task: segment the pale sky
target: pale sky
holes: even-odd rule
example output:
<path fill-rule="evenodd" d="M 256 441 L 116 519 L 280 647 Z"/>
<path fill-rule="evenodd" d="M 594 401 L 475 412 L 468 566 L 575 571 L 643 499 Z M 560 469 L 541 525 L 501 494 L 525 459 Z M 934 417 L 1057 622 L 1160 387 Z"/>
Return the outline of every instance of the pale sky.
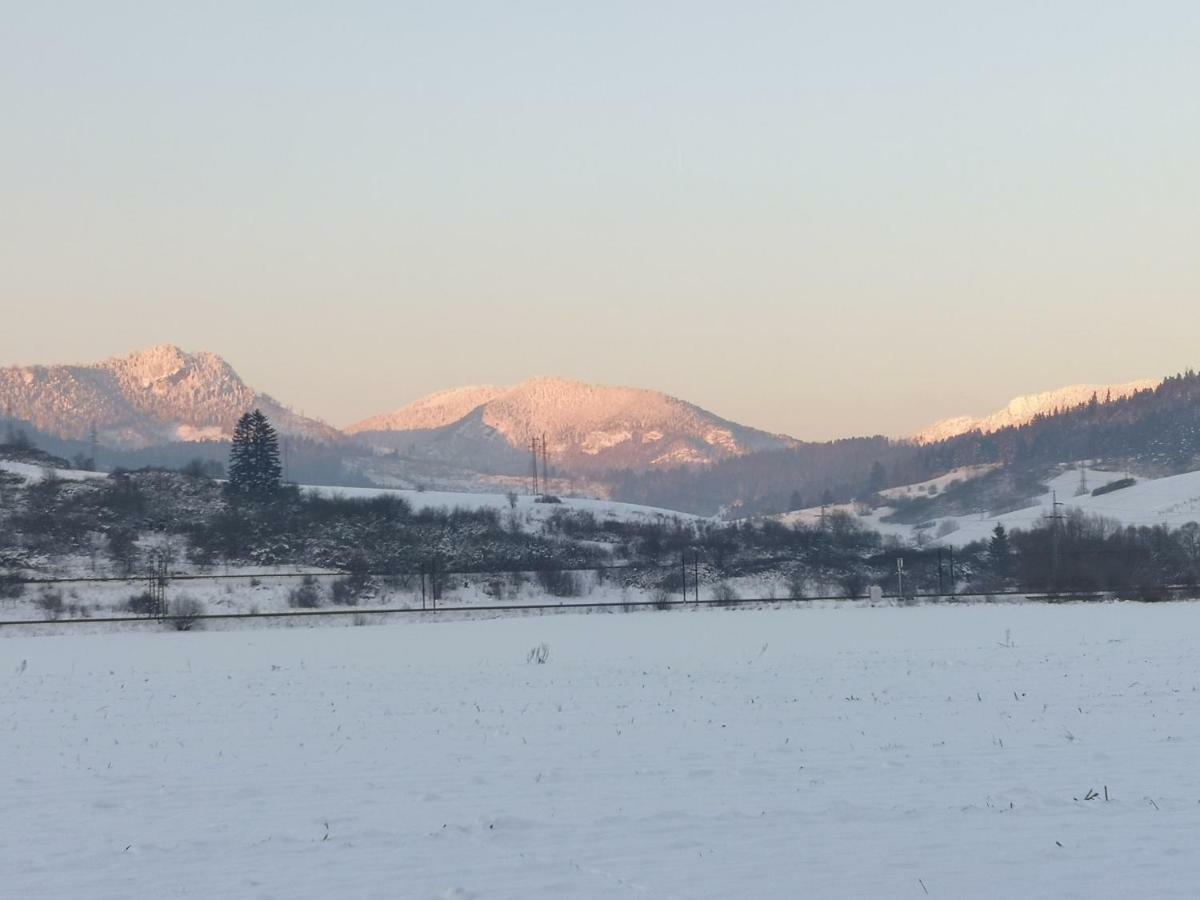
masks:
<path fill-rule="evenodd" d="M 340 426 L 445 387 L 550 374 L 664 390 L 743 423 L 806 438 L 910 431 L 949 414 L 992 411 L 1012 395 L 1075 383 L 1164 375 L 1200 363 L 1200 4 L 1193 2 L 463 3 L 30 3 L 8 0 L 0 34 L 0 364 L 89 361 L 164 341 L 223 354 L 252 385 Z"/>

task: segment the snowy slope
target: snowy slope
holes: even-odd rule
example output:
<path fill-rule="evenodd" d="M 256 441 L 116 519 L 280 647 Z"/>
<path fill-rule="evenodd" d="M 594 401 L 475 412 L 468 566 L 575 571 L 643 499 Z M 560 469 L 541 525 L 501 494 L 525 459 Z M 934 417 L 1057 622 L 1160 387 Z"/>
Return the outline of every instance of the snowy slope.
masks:
<path fill-rule="evenodd" d="M 67 900 L 84 897 L 363 898 L 834 898 L 1193 897 L 1200 873 L 1193 837 L 1200 826 L 1194 636 L 1200 627 L 1200 604 L 681 612 L 547 617 L 355 628 L 0 638 L 0 692 L 5 770 L 0 801 L 13 820 L 0 834 L 5 897 Z M 551 648 L 547 665 L 529 665 L 526 653 L 541 641 Z"/>
<path fill-rule="evenodd" d="M 44 431 L 66 439 L 87 440 L 94 425 L 101 445 L 135 449 L 174 441 L 227 440 L 239 415 L 253 408 L 261 408 L 280 432 L 326 442 L 341 439 L 336 429 L 292 412 L 274 399 L 247 386 L 223 358 L 207 352 L 187 353 L 172 345 L 162 345 L 88 365 L 33 366 L 0 368 L 0 409 Z"/>
<path fill-rule="evenodd" d="M 530 441 L 545 437 L 550 464 L 578 471 L 631 467 L 642 468 L 707 463 L 753 451 L 788 446 L 791 440 L 726 421 L 694 405 L 657 392 L 635 388 L 600 386 L 565 379 L 537 378 L 506 389 L 489 386 L 463 388 L 436 394 L 396 411 L 351 425 L 345 430 L 376 447 L 398 450 L 413 457 L 437 459 L 499 473 L 519 472 L 529 465 Z"/>
<path fill-rule="evenodd" d="M 9 460 L 0 460 L 0 471 L 6 471 L 19 476 L 29 483 L 41 482 L 48 475 L 62 480 L 73 481 L 79 481 L 108 478 L 107 474 L 102 472 L 56 468 Z"/>
<path fill-rule="evenodd" d="M 879 492 L 881 497 L 894 500 L 903 499 L 909 499 L 940 492 L 956 481 L 964 481 L 985 474 L 998 468 L 998 464 L 983 464 L 979 465 L 959 467 L 935 478 L 919 483 L 889 488 Z"/>
<path fill-rule="evenodd" d="M 1077 509 L 1086 514 L 1100 515 L 1127 525 L 1163 525 L 1178 527 L 1189 522 L 1200 522 L 1200 471 L 1156 479 L 1139 479 L 1134 486 L 1099 496 L 1073 496 L 1079 482 L 1079 471 L 1069 469 L 1050 481 L 1048 485 L 1064 505 L 1063 510 Z M 951 519 L 959 525 L 958 529 L 943 540 L 956 545 L 987 537 L 998 522 L 1009 528 L 1031 528 L 1045 523 L 1044 516 L 1051 514 L 1052 492 L 1046 492 L 1035 504 L 1023 509 L 993 517 L 964 516 Z M 1087 469 L 1088 484 L 1094 487 L 1122 478 L 1124 473 Z"/>
<path fill-rule="evenodd" d="M 490 385 L 476 385 L 449 389 L 429 395 L 390 413 L 375 416 L 351 426 L 345 430 L 352 434 L 365 432 L 388 431 L 407 431 L 440 428 L 457 422 L 473 410 L 507 392 L 508 388 Z"/>
<path fill-rule="evenodd" d="M 987 434 L 1008 427 L 1024 425 L 1040 415 L 1048 415 L 1060 410 L 1068 409 L 1089 402 L 1094 395 L 1100 402 L 1121 399 L 1139 391 L 1153 389 L 1161 383 L 1161 379 L 1145 379 L 1121 384 L 1110 385 L 1094 384 L 1079 384 L 1034 394 L 1015 397 L 1004 409 L 983 417 L 959 416 L 942 420 L 913 435 L 912 439 L 918 443 L 932 443 L 977 430 Z"/>
<path fill-rule="evenodd" d="M 1200 471 L 1155 479 L 1138 479 L 1136 485 L 1108 494 L 1074 496 L 1080 484 L 1080 468 L 1068 468 L 1047 482 L 1047 491 L 1027 507 L 1000 515 L 980 514 L 941 517 L 934 520 L 926 535 L 932 544 L 961 546 L 972 541 L 988 538 L 998 522 L 1008 528 L 1028 529 L 1043 525 L 1055 498 L 1063 504 L 1059 512 L 1078 510 L 1086 514 L 1103 516 L 1125 525 L 1162 525 L 1178 527 L 1189 522 L 1200 522 Z M 915 531 L 912 525 L 883 521 L 895 510 L 887 505 L 863 513 L 852 503 L 826 507 L 825 512 L 843 511 L 864 527 L 907 541 L 914 539 Z M 946 486 L 950 480 L 986 471 L 992 467 L 983 466 L 960 469 L 925 484 L 893 488 L 883 492 L 886 497 L 920 497 L 927 485 Z M 814 507 L 774 517 L 786 524 L 801 523 L 812 526 L 820 523 L 821 507 Z M 1085 467 L 1087 486 L 1091 489 L 1124 477 L 1124 473 Z M 939 526 L 953 529 L 949 534 L 937 536 Z"/>
<path fill-rule="evenodd" d="M 542 521 L 558 509 L 591 512 L 602 520 L 611 518 L 626 521 L 656 521 L 664 519 L 698 520 L 703 518 L 673 510 L 607 500 L 564 497 L 559 504 L 536 503 L 534 497 L 527 495 L 517 495 L 515 510 L 525 521 Z M 386 495 L 401 496 L 416 510 L 431 508 L 493 509 L 506 513 L 511 509 L 509 498 L 505 494 L 440 491 L 422 491 L 376 488 L 365 488 L 307 485 L 304 489 L 325 496 L 338 496 L 350 498 L 368 498 Z"/>

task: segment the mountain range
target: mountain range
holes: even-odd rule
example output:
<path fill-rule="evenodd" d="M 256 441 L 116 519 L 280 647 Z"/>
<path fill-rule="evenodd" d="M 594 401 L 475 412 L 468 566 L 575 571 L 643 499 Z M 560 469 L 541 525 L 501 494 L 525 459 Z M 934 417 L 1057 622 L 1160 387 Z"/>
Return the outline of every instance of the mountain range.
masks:
<path fill-rule="evenodd" d="M 109 450 L 106 465 L 177 465 L 195 456 L 222 462 L 235 420 L 248 409 L 261 408 L 288 440 L 290 478 L 311 483 L 476 489 L 518 485 L 531 470 L 531 446 L 543 441 L 551 474 L 578 490 L 709 514 L 717 510 L 778 511 L 827 494 L 844 498 L 934 476 L 960 465 L 1025 459 L 1043 463 L 1060 450 L 1092 459 L 1103 452 L 1148 460 L 1178 470 L 1192 458 L 1191 428 L 1193 376 L 1113 385 L 1080 385 L 1017 398 L 993 415 L 943 420 L 906 439 L 858 438 L 832 442 L 806 442 L 732 422 L 691 403 L 648 389 L 594 385 L 560 378 L 534 378 L 512 386 L 478 385 L 445 390 L 340 430 L 301 414 L 247 385 L 221 356 L 163 345 L 90 364 L 14 366 L 0 369 L 0 408 L 11 425 L 32 429 L 37 440 L 60 441 L 54 452 L 85 455 L 89 442 Z"/>

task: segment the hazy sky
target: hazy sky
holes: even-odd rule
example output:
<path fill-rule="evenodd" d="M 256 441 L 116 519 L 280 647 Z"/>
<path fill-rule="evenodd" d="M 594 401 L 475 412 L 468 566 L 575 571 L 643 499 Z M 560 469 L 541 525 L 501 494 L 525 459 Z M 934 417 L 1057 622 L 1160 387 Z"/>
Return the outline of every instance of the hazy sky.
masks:
<path fill-rule="evenodd" d="M 662 389 L 744 423 L 812 439 L 866 432 L 904 433 L 946 414 L 989 411 L 1015 394 L 1070 383 L 1161 375 L 1200 364 L 1200 3 L 1137 2 L 450 3 L 41 3 L 7 0 L 0 37 L 0 363 L 87 361 L 162 341 L 221 353 L 254 385 L 339 426 L 447 386 L 553 374 Z"/>

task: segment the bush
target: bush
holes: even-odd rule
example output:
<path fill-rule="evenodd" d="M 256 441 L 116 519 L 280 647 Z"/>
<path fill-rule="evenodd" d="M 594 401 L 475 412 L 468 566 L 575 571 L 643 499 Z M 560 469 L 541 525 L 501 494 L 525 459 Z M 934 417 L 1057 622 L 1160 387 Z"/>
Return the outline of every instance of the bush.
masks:
<path fill-rule="evenodd" d="M 334 580 L 330 586 L 330 597 L 333 605 L 350 606 L 356 606 L 359 601 L 358 591 L 351 578 L 346 577 Z"/>
<path fill-rule="evenodd" d="M 659 587 L 654 590 L 651 596 L 654 608 L 661 610 L 667 610 L 671 608 L 672 602 L 672 595 L 665 587 Z"/>
<path fill-rule="evenodd" d="M 25 589 L 25 583 L 19 579 L 17 575 L 13 574 L 2 574 L 0 577 L 0 599 L 15 599 L 23 596 Z"/>
<path fill-rule="evenodd" d="M 863 573 L 855 571 L 851 571 L 842 575 L 839 580 L 843 593 L 847 599 L 858 599 L 863 595 L 868 583 L 868 579 Z"/>
<path fill-rule="evenodd" d="M 125 607 L 128 612 L 138 615 L 154 616 L 160 614 L 159 604 L 151 593 L 146 591 L 129 598 L 126 602 Z"/>
<path fill-rule="evenodd" d="M 57 620 L 62 614 L 64 606 L 62 592 L 49 589 L 43 589 L 37 599 L 37 605 L 42 611 L 46 619 L 49 621 Z"/>
<path fill-rule="evenodd" d="M 206 611 L 204 604 L 196 598 L 186 596 L 182 596 L 172 601 L 169 605 L 170 622 L 176 631 L 184 632 L 192 630 L 200 625 L 200 617 L 204 615 Z"/>
<path fill-rule="evenodd" d="M 311 575 L 305 575 L 299 586 L 289 591 L 288 600 L 290 608 L 311 609 L 319 608 L 322 604 L 322 589 L 316 578 Z"/>
<path fill-rule="evenodd" d="M 543 642 L 530 649 L 527 655 L 527 662 L 533 664 L 543 664 L 547 663 L 550 657 L 550 648 L 547 643 Z"/>
<path fill-rule="evenodd" d="M 553 569 L 548 570 L 540 570 L 536 573 L 538 583 L 545 592 L 551 596 L 558 597 L 578 597 L 583 593 L 579 577 L 575 572 Z"/>
<path fill-rule="evenodd" d="M 798 573 L 794 573 L 787 578 L 787 590 L 789 598 L 794 599 L 802 599 L 806 596 L 807 584 L 807 579 Z"/>
<path fill-rule="evenodd" d="M 713 599 L 717 605 L 729 605 L 739 600 L 740 596 L 736 589 L 726 582 L 720 582 L 713 586 Z"/>

